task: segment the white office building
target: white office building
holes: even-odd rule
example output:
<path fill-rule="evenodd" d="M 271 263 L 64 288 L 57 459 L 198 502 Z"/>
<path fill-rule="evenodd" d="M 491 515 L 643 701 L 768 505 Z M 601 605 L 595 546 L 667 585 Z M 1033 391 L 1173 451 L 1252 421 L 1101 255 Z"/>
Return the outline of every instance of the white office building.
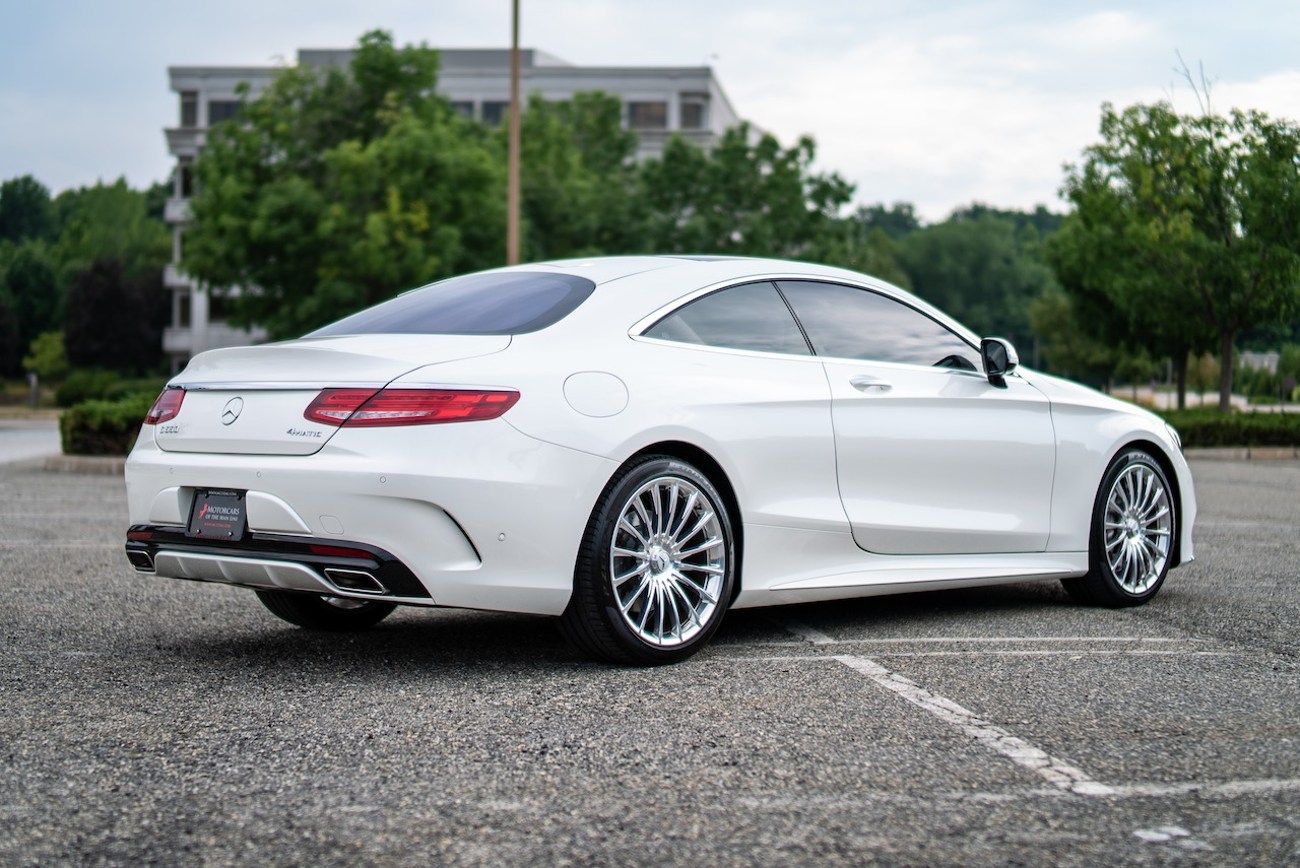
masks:
<path fill-rule="evenodd" d="M 207 128 L 234 116 L 239 109 L 238 85 L 247 83 L 253 98 L 272 82 L 277 67 L 175 67 L 169 67 L 170 87 L 179 97 L 179 126 L 165 130 L 169 151 L 176 160 L 173 194 L 166 207 L 166 219 L 173 229 L 173 263 L 166 268 L 165 283 L 172 293 L 171 324 L 165 329 L 163 342 L 174 369 L 179 369 L 192 355 L 216 347 L 253 343 L 265 339 L 265 333 L 239 329 L 227 324 L 223 307 L 240 288 L 200 288 L 180 267 L 192 185 L 192 163 L 205 145 Z M 565 100 L 579 92 L 600 90 L 620 97 L 624 106 L 624 124 L 638 134 L 638 157 L 657 155 L 671 135 L 678 134 L 706 149 L 739 120 L 710 67 L 582 67 L 534 49 L 520 49 L 521 92 L 526 96 L 536 93 L 549 100 Z M 438 89 L 460 113 L 494 124 L 504 122 L 508 116 L 510 51 L 499 49 L 442 49 Z M 305 49 L 298 52 L 298 63 L 321 67 L 348 65 L 352 51 Z"/>

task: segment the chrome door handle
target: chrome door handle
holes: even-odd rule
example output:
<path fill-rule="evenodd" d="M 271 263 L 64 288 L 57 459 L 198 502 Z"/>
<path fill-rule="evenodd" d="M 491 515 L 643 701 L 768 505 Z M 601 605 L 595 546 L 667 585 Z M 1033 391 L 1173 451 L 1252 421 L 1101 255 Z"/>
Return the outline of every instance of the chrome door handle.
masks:
<path fill-rule="evenodd" d="M 869 389 L 878 389 L 883 392 L 892 390 L 892 384 L 877 377 L 865 375 L 860 375 L 851 378 L 849 382 L 856 389 L 860 391 L 865 391 Z"/>

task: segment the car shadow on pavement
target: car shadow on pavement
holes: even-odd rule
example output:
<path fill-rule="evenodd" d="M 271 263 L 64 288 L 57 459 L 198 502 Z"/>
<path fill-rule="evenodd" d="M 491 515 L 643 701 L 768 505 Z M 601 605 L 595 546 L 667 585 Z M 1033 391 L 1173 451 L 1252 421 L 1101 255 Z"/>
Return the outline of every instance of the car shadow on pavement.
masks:
<path fill-rule="evenodd" d="M 356 632 L 327 632 L 294 628 L 251 606 L 246 618 L 197 632 L 191 627 L 160 642 L 156 648 L 197 668 L 334 673 L 366 677 L 418 672 L 434 675 L 475 669 L 566 670 L 605 666 L 587 659 L 560 635 L 555 618 L 458 610 L 400 609 L 376 627 Z M 712 644 L 716 647 L 789 642 L 797 638 L 788 625 L 798 623 L 851 639 L 915 633 L 959 634 L 1037 622 L 1056 610 L 1074 608 L 1056 583 L 1030 583 L 975 589 L 940 591 L 729 612 Z M 707 652 L 693 660 L 707 660 Z"/>

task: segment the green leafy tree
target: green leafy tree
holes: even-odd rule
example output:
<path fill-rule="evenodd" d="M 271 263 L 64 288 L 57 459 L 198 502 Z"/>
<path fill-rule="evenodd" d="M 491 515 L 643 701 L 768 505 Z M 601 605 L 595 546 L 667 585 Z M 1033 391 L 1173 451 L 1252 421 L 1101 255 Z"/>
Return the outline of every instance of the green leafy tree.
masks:
<path fill-rule="evenodd" d="M 647 160 L 641 165 L 639 197 L 646 212 L 644 246 L 658 252 L 708 252 L 813 259 L 852 193 L 852 186 L 835 173 L 814 173 L 815 142 L 806 136 L 788 150 L 768 133 L 755 137 L 750 127 L 743 123 L 727 131 L 711 151 L 706 151 L 677 136 L 669 140 L 660 158 Z"/>
<path fill-rule="evenodd" d="M 855 220 L 860 223 L 869 231 L 878 229 L 891 239 L 898 240 L 911 233 L 920 229 L 922 225 L 913 204 L 905 202 L 897 202 L 887 207 L 882 203 L 859 207 L 854 216 Z"/>
<path fill-rule="evenodd" d="M 999 334 L 1024 348 L 1030 340 L 1028 302 L 1056 286 L 1052 273 L 1042 257 L 1039 235 L 1030 225 L 1017 234 L 1015 222 L 988 212 L 973 217 L 958 216 L 911 233 L 899 241 L 899 261 L 911 279 L 913 291 L 965 323 L 971 329 L 984 335 Z"/>
<path fill-rule="evenodd" d="M 18 243 L 28 240 L 49 240 L 57 231 L 56 213 L 52 203 L 49 190 L 29 174 L 5 181 L 0 186 L 0 242 L 6 241 Z"/>
<path fill-rule="evenodd" d="M 19 361 L 22 355 L 18 334 L 18 321 L 14 311 L 13 300 L 4 286 L 0 284 L 0 377 L 11 377 L 17 375 L 20 370 Z"/>
<path fill-rule="evenodd" d="M 130 278 L 120 263 L 112 259 L 100 259 L 76 276 L 69 290 L 64 332 L 68 361 L 75 367 L 98 368 L 129 374 L 148 373 L 158 368 L 161 360 L 161 335 L 166 313 L 166 296 L 162 289 L 161 272 Z"/>
<path fill-rule="evenodd" d="M 1300 302 L 1300 126 L 1255 112 L 1194 116 L 1178 115 L 1168 104 L 1134 105 L 1122 112 L 1103 106 L 1100 143 L 1087 148 L 1081 165 L 1069 167 L 1063 192 L 1076 208 L 1057 237 L 1054 262 L 1063 285 L 1099 316 L 1091 319 L 1121 340 L 1140 340 L 1155 353 L 1172 357 L 1179 372 L 1181 406 L 1187 354 L 1216 344 L 1220 355 L 1219 408 L 1230 409 L 1234 339 L 1241 330 L 1292 316 Z"/>
<path fill-rule="evenodd" d="M 62 231 L 51 252 L 61 284 L 68 287 L 76 274 L 89 268 L 98 259 L 115 259 L 129 278 L 142 277 L 163 267 L 170 258 L 171 240 L 169 231 L 161 220 L 149 214 L 149 194 L 129 188 L 124 178 L 111 183 L 62 192 L 55 201 L 61 219 Z"/>
<path fill-rule="evenodd" d="M 20 356 L 40 333 L 59 327 L 62 318 L 63 296 L 47 246 L 41 241 L 28 241 L 11 250 L 7 263 L 0 272 L 0 285 L 6 294 L 14 330 L 14 351 Z M 13 372 L 12 357 L 8 369 Z"/>
<path fill-rule="evenodd" d="M 70 367 L 65 350 L 63 333 L 59 331 L 51 331 L 43 333 L 31 342 L 30 353 L 21 360 L 24 369 L 37 375 L 42 382 L 57 382 L 67 375 Z"/>
<path fill-rule="evenodd" d="M 234 313 L 236 322 L 262 324 L 275 337 L 290 337 L 414 286 L 454 273 L 500 264 L 504 258 L 504 166 L 476 125 L 453 112 L 445 99 L 435 94 L 438 54 L 425 46 L 396 48 L 387 34 L 377 31 L 363 35 L 347 68 L 296 67 L 283 70 L 261 96 L 245 103 L 238 120 L 212 129 L 207 147 L 196 163 L 198 190 L 193 200 L 194 222 L 186 238 L 183 267 L 208 285 L 256 287 L 238 297 Z"/>
<path fill-rule="evenodd" d="M 1040 351 L 1045 367 L 1055 373 L 1099 386 L 1105 386 L 1118 365 L 1123 351 L 1114 345 L 1093 337 L 1087 329 L 1083 328 L 1075 308 L 1075 299 L 1058 288 L 1046 292 L 1029 302 L 1028 309 L 1029 324 L 1034 335 L 1040 342 Z"/>
<path fill-rule="evenodd" d="M 636 135 L 621 126 L 622 104 L 618 97 L 599 92 L 578 93 L 570 100 L 548 102 L 534 94 L 522 117 L 521 142 L 521 205 L 525 259 L 536 260 L 634 251 L 641 242 L 636 231 L 635 166 L 632 159 L 636 146 Z M 505 129 L 499 133 L 501 153 L 505 155 Z"/>

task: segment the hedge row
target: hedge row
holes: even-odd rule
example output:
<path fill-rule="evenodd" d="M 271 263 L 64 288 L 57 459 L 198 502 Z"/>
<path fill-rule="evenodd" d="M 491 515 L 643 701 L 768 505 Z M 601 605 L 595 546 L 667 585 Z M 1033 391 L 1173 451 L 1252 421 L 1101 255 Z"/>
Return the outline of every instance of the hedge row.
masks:
<path fill-rule="evenodd" d="M 115 400 L 90 400 L 75 405 L 62 413 L 59 423 L 64 454 L 85 455 L 126 455 L 133 445 L 142 424 L 156 396 L 148 393 L 137 393 Z"/>
<path fill-rule="evenodd" d="M 1161 414 L 1178 432 L 1186 448 L 1262 446 L 1300 446 L 1300 413 L 1260 412 L 1221 412 L 1216 409 L 1193 409 L 1178 411 L 1169 411 Z"/>

